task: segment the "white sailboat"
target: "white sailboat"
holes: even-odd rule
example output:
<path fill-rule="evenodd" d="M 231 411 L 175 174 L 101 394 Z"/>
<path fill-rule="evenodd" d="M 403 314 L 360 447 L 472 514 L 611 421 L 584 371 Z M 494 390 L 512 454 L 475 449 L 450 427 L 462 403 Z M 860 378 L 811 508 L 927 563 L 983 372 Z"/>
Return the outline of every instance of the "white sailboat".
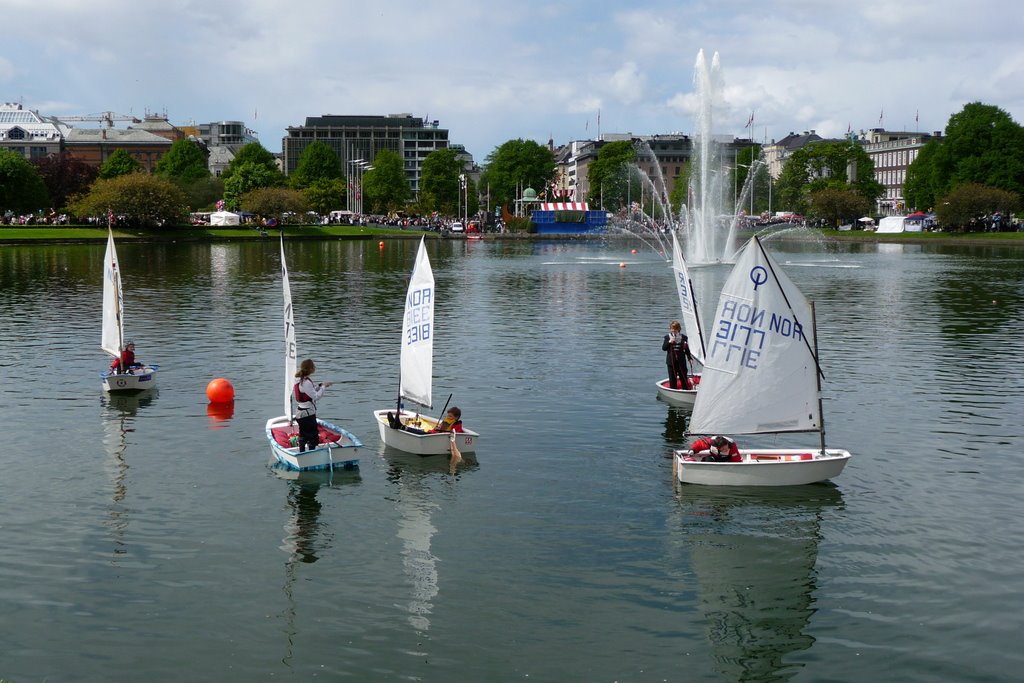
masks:
<path fill-rule="evenodd" d="M 471 430 L 449 433 L 428 433 L 439 424 L 440 419 L 427 416 L 400 408 L 403 398 L 428 408 L 432 406 L 432 359 L 433 355 L 435 290 L 433 276 L 425 246 L 425 240 L 421 238 L 414 268 L 407 292 L 403 328 L 398 406 L 394 410 L 383 409 L 374 412 L 382 441 L 388 446 L 410 453 L 421 455 L 450 454 L 453 443 L 458 452 L 472 452 L 476 450 L 479 434 Z M 397 429 L 389 426 L 388 413 L 394 414 L 407 426 L 416 430 Z"/>
<path fill-rule="evenodd" d="M 717 330 L 710 344 L 689 427 L 689 434 L 752 435 L 818 431 L 821 446 L 792 449 L 741 449 L 741 462 L 704 462 L 701 458 L 707 454 L 677 449 L 673 458 L 675 473 L 680 482 L 715 485 L 762 486 L 801 485 L 827 480 L 839 475 L 851 456 L 847 450 L 826 449 L 813 307 L 754 236 L 743 249 L 723 289 L 712 329 Z"/>
<path fill-rule="evenodd" d="M 674 229 L 672 233 L 673 257 L 672 267 L 681 310 L 681 322 L 683 333 L 687 336 L 692 356 L 703 365 L 705 354 L 705 346 L 699 319 L 696 300 L 691 281 Z M 672 387 L 668 377 L 656 383 L 659 397 L 669 404 L 685 407 L 692 407 L 697 393 L 697 389 L 702 377 L 691 368 L 688 377 L 691 389 Z"/>
<path fill-rule="evenodd" d="M 302 471 L 317 470 L 326 470 L 339 467 L 348 469 L 358 466 L 358 448 L 363 445 L 355 435 L 318 417 L 319 435 L 319 444 L 317 448 L 300 452 L 297 445 L 298 425 L 290 412 L 297 361 L 297 348 L 289 279 L 282 237 L 281 242 L 281 266 L 284 300 L 285 359 L 284 367 L 284 415 L 268 419 L 266 425 L 266 434 L 274 456 L 281 464 L 290 469 Z"/>
<path fill-rule="evenodd" d="M 126 345 L 124 335 L 123 293 L 120 272 L 120 268 L 111 227 L 108 224 L 108 239 L 104 260 L 104 278 L 101 339 L 101 348 L 114 358 L 120 358 Z M 104 371 L 100 373 L 105 391 L 117 393 L 132 393 L 150 390 L 156 387 L 156 376 L 159 366 L 154 364 L 128 368 L 121 368 L 119 372 Z"/>

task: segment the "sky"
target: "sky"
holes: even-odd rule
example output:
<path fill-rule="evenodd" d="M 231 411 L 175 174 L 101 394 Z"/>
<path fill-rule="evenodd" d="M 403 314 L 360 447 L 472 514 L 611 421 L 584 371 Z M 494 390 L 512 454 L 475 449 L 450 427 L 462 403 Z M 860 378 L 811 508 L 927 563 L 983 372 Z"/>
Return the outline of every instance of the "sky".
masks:
<path fill-rule="evenodd" d="M 697 53 L 719 54 L 721 86 L 713 133 L 769 142 L 812 129 L 825 138 L 882 126 L 888 130 L 939 131 L 965 104 L 977 101 L 1004 109 L 1017 123 L 1024 123 L 1024 15 L 1017 0 L 657 0 L 517 0 L 361 0 L 0 0 L 0 14 L 6 26 L 0 49 L 0 101 L 15 102 L 44 115 L 161 114 L 178 126 L 224 120 L 243 120 L 269 151 L 279 152 L 287 127 L 304 125 L 307 116 L 410 114 L 436 121 L 480 163 L 505 141 L 519 138 L 556 145 L 606 134 L 695 134 L 698 100 L 693 79 Z"/>

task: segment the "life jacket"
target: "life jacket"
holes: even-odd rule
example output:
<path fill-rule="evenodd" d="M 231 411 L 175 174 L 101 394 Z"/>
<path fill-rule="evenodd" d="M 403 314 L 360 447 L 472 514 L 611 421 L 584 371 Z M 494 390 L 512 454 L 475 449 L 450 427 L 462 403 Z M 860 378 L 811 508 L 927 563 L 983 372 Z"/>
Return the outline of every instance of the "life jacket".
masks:
<path fill-rule="evenodd" d="M 293 385 L 293 394 L 296 401 L 298 413 L 298 417 L 307 417 L 316 413 L 316 405 L 314 399 L 304 392 L 300 390 L 300 385 L 309 377 L 304 377 Z"/>
<path fill-rule="evenodd" d="M 295 383 L 293 386 L 295 400 L 298 402 L 312 402 L 312 398 L 300 390 L 301 379 L 300 381 Z"/>

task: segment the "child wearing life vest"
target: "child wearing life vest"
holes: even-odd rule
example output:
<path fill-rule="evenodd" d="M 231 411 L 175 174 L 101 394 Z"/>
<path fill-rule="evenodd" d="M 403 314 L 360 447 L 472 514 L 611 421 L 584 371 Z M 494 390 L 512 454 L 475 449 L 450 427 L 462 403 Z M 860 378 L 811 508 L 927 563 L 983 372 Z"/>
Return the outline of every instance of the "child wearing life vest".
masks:
<path fill-rule="evenodd" d="M 711 437 L 699 439 L 691 444 L 690 449 L 695 456 L 703 452 L 707 452 L 701 459 L 702 461 L 719 462 L 743 462 L 737 443 L 728 437 L 718 435 Z"/>
<path fill-rule="evenodd" d="M 319 444 L 319 431 L 316 415 L 316 402 L 332 383 L 314 383 L 310 377 L 316 369 L 314 362 L 310 359 L 304 359 L 295 375 L 296 379 L 294 384 L 293 391 L 297 409 L 296 420 L 299 429 L 298 448 L 300 453 L 306 450 L 314 450 Z"/>

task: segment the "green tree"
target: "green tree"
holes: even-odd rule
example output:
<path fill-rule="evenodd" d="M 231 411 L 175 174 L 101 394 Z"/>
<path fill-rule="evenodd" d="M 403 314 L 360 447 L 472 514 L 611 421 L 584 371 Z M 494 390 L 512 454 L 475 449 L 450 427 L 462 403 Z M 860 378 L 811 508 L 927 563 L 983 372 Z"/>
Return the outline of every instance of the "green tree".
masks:
<path fill-rule="evenodd" d="M 525 188 L 531 187 L 539 192 L 548 187 L 555 176 L 556 166 L 553 154 L 550 149 L 533 141 L 518 139 L 507 141 L 493 151 L 485 160 L 485 167 L 480 180 L 481 186 L 488 187 L 493 203 L 497 205 L 510 206 Z"/>
<path fill-rule="evenodd" d="M 675 178 L 674 184 L 669 196 L 670 205 L 674 214 L 678 215 L 684 206 L 689 205 L 689 187 L 690 175 L 692 167 L 692 163 L 687 163 L 681 168 L 679 176 Z"/>
<path fill-rule="evenodd" d="M 11 211 L 17 213 L 27 213 L 48 207 L 49 201 L 46 187 L 36 168 L 20 154 L 5 150 L 0 150 L 0 213 Z"/>
<path fill-rule="evenodd" d="M 937 210 L 936 198 L 946 195 L 961 184 L 972 183 L 1005 190 L 1024 198 L 1024 127 L 1013 121 L 1009 114 L 997 107 L 975 102 L 967 105 L 947 121 L 945 138 L 929 142 L 910 166 L 903 194 L 915 207 L 934 206 Z"/>
<path fill-rule="evenodd" d="M 385 214 L 404 209 L 410 194 L 410 189 L 404 170 L 402 158 L 395 152 L 385 149 L 379 152 L 372 163 L 373 169 L 364 173 L 362 187 L 367 214 Z"/>
<path fill-rule="evenodd" d="M 809 193 L 809 199 L 808 216 L 825 220 L 832 228 L 844 223 L 853 224 L 860 217 L 871 211 L 873 205 L 861 195 L 849 188 L 840 188 L 828 187 Z"/>
<path fill-rule="evenodd" d="M 309 209 L 326 216 L 332 210 L 340 209 L 345 206 L 346 196 L 345 181 L 340 178 L 323 178 L 314 181 L 302 191 Z"/>
<path fill-rule="evenodd" d="M 224 195 L 225 203 L 229 209 L 236 210 L 240 207 L 241 197 L 247 193 L 260 188 L 275 187 L 281 184 L 282 177 L 279 171 L 253 161 L 247 161 L 236 167 L 231 176 L 224 178 Z"/>
<path fill-rule="evenodd" d="M 424 159 L 421 171 L 420 184 L 419 212 L 424 215 L 436 211 L 443 215 L 451 216 L 456 215 L 460 203 L 459 199 L 461 191 L 459 176 L 464 173 L 463 163 L 458 160 L 455 150 L 446 148 L 433 151 Z"/>
<path fill-rule="evenodd" d="M 264 167 L 270 172 L 278 174 L 279 180 L 273 185 L 281 185 L 283 177 L 279 170 L 274 156 L 258 142 L 254 142 L 245 145 L 239 149 L 232 160 L 222 174 L 222 177 L 225 181 L 231 177 L 241 168 L 250 163 Z"/>
<path fill-rule="evenodd" d="M 109 179 L 136 173 L 144 170 L 141 163 L 122 148 L 114 151 L 111 155 L 100 167 L 98 175 L 100 179 Z"/>
<path fill-rule="evenodd" d="M 204 210 L 213 210 L 216 201 L 224 197 L 224 183 L 221 178 L 209 176 L 205 178 L 181 187 L 186 199 L 187 206 L 193 211 Z"/>
<path fill-rule="evenodd" d="M 317 181 L 339 179 L 343 177 L 340 160 L 332 148 L 322 141 L 314 141 L 303 150 L 299 158 L 296 170 L 289 179 L 291 187 L 298 189 L 306 188 Z"/>
<path fill-rule="evenodd" d="M 609 142 L 600 148 L 594 161 L 588 167 L 589 202 L 609 210 L 614 210 L 625 206 L 632 197 L 632 187 L 640 188 L 633 180 L 632 175 L 636 172 L 635 165 L 637 154 L 632 142 L 627 140 Z"/>
<path fill-rule="evenodd" d="M 974 183 L 962 183 L 938 201 L 935 208 L 936 217 L 940 225 L 946 228 L 970 231 L 980 231 L 984 229 L 984 225 L 980 218 L 1000 211 L 1007 218 L 1021 207 L 1020 195 L 1000 188 L 989 187 Z"/>
<path fill-rule="evenodd" d="M 207 153 L 194 141 L 190 139 L 182 139 L 174 142 L 166 154 L 158 160 L 155 169 L 155 174 L 167 178 L 183 186 L 187 186 L 209 177 Z"/>
<path fill-rule="evenodd" d="M 250 191 L 241 197 L 241 209 L 266 218 L 276 217 L 281 223 L 297 223 L 304 219 L 304 214 L 308 208 L 302 192 L 281 187 L 261 187 Z"/>
<path fill-rule="evenodd" d="M 98 169 L 78 159 L 66 151 L 56 154 L 52 154 L 32 162 L 44 183 L 50 198 L 50 204 L 54 209 L 63 210 L 66 206 L 70 197 L 86 192 L 93 181 L 97 178 Z"/>
<path fill-rule="evenodd" d="M 133 174 L 97 180 L 87 194 L 77 197 L 69 206 L 69 212 L 78 217 L 106 217 L 108 209 L 118 216 L 123 216 L 131 226 L 147 228 L 158 227 L 170 227 L 184 222 L 187 216 L 185 196 L 176 184 L 165 178 L 139 172 Z"/>
<path fill-rule="evenodd" d="M 789 210 L 804 213 L 809 209 L 811 193 L 830 188 L 840 190 L 848 188 L 864 198 L 872 205 L 883 192 L 883 188 L 874 177 L 874 165 L 867 153 L 861 146 L 849 140 L 833 142 L 822 142 L 809 145 L 794 152 L 785 164 L 776 185 L 781 205 Z M 852 169 L 854 176 L 848 174 Z"/>

